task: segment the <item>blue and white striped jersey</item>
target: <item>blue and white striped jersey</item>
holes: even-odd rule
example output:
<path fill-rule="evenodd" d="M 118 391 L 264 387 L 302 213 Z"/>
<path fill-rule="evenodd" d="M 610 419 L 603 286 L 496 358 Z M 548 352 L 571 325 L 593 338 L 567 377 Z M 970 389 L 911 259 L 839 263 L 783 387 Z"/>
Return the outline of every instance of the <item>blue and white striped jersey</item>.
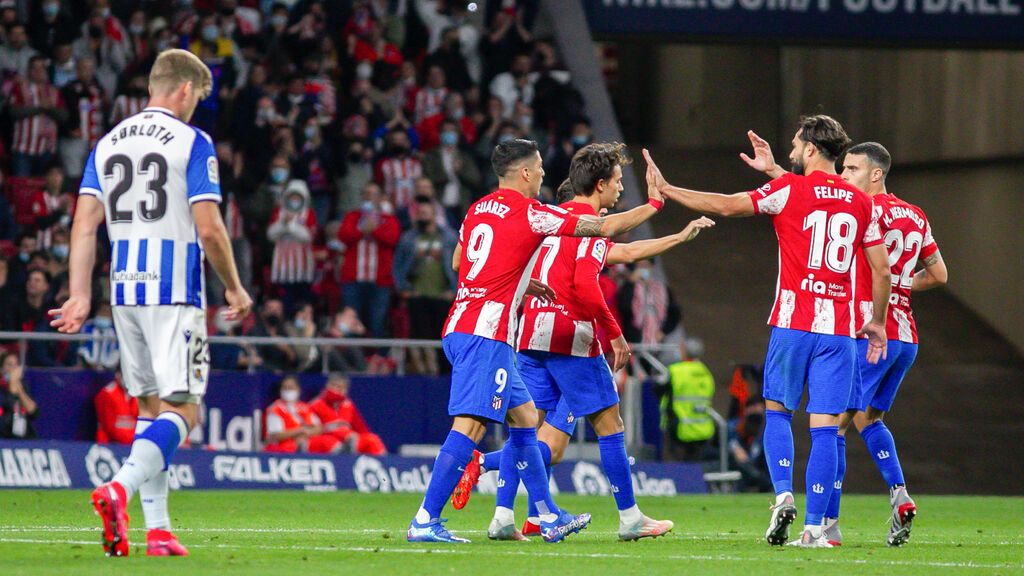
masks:
<path fill-rule="evenodd" d="M 163 108 L 150 107 L 124 120 L 100 139 L 86 162 L 79 193 L 96 196 L 104 204 L 107 227 L 111 243 L 111 305 L 132 306 L 182 304 L 205 308 L 204 254 L 191 212 L 191 204 L 201 201 L 221 202 L 217 157 L 211 139 L 206 133 L 183 122 Z"/>

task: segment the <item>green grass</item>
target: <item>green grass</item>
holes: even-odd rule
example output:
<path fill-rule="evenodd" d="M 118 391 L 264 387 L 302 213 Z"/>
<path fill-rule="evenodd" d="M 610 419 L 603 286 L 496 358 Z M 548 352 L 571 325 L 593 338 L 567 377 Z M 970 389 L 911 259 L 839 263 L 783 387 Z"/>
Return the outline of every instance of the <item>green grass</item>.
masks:
<path fill-rule="evenodd" d="M 767 495 L 693 496 L 642 499 L 639 505 L 651 516 L 675 520 L 677 529 L 666 538 L 630 543 L 616 541 L 617 518 L 612 498 L 558 496 L 559 503 L 572 511 L 591 511 L 595 519 L 588 530 L 560 544 L 489 542 L 485 533 L 494 498 L 477 494 L 464 511 L 447 510 L 450 529 L 474 540 L 470 545 L 411 545 L 404 541 L 405 526 L 419 503 L 420 496 L 344 493 L 258 492 L 183 492 L 170 495 L 175 532 L 193 554 L 187 558 L 146 558 L 141 510 L 133 503 L 132 552 L 128 559 L 105 559 L 98 542 L 99 529 L 83 491 L 0 491 L 0 574 L 97 574 L 114 566 L 134 575 L 179 570 L 188 576 L 210 574 L 352 574 L 379 575 L 402 574 L 495 574 L 558 573 L 609 576 L 616 574 L 792 574 L 807 573 L 888 574 L 1024 574 L 1024 498 L 956 497 L 922 496 L 917 499 L 920 511 L 910 544 L 895 550 L 884 545 L 889 510 L 885 496 L 847 495 L 843 502 L 844 547 L 828 551 L 769 547 L 762 539 L 769 515 Z"/>

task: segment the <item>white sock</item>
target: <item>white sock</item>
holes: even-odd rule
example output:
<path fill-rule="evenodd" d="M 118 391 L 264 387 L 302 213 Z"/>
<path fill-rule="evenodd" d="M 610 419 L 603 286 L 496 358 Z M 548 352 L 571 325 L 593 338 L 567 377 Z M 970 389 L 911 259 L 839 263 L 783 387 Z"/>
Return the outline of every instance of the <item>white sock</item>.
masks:
<path fill-rule="evenodd" d="M 141 504 L 147 529 L 160 529 L 169 531 L 171 527 L 168 510 L 168 471 L 160 471 L 141 485 L 139 489 Z"/>
<path fill-rule="evenodd" d="M 788 498 L 792 498 L 792 492 L 784 492 L 776 495 L 776 506 L 782 503 Z"/>
<path fill-rule="evenodd" d="M 503 525 L 515 524 L 514 512 L 512 509 L 500 506 L 495 507 L 494 519 L 500 522 Z"/>
<path fill-rule="evenodd" d="M 636 504 L 631 507 L 623 510 L 619 510 L 620 522 L 621 525 L 632 525 L 642 520 L 644 516 Z"/>
<path fill-rule="evenodd" d="M 417 512 L 415 516 L 415 521 L 419 524 L 423 525 L 429 523 L 432 519 L 427 511 L 421 506 Z"/>
<path fill-rule="evenodd" d="M 528 522 L 529 522 L 535 525 L 539 525 L 540 523 L 540 518 L 536 516 L 530 516 L 527 518 Z"/>
<path fill-rule="evenodd" d="M 129 457 L 113 479 L 124 487 L 128 501 L 130 501 L 141 485 L 149 478 L 162 471 L 164 463 L 163 455 L 159 447 L 154 443 L 148 440 L 136 440 L 133 444 Z"/>
<path fill-rule="evenodd" d="M 805 525 L 804 528 L 805 531 L 809 531 L 812 537 L 816 539 L 821 537 L 822 533 L 822 525 L 813 526 L 815 525 Z"/>

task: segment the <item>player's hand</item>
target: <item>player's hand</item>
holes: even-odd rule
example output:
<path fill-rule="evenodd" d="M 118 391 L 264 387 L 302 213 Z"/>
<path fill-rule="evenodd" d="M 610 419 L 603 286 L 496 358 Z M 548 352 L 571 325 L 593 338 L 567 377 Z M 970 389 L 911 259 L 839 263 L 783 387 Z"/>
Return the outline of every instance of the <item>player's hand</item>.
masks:
<path fill-rule="evenodd" d="M 250 296 L 244 288 L 240 287 L 234 290 L 225 290 L 225 299 L 229 308 L 222 313 L 225 320 L 232 321 L 241 321 L 249 314 L 252 306 L 252 300 Z"/>
<path fill-rule="evenodd" d="M 653 188 L 657 190 L 660 196 L 661 190 L 669 185 L 647 149 L 645 147 L 642 152 L 647 164 L 647 168 L 645 176 L 650 194 L 650 189 Z M 656 199 L 662 199 L 660 197 Z"/>
<path fill-rule="evenodd" d="M 706 217 L 702 217 L 690 222 L 680 233 L 683 242 L 689 242 L 697 237 L 701 230 L 715 226 L 716 222 Z"/>
<path fill-rule="evenodd" d="M 554 290 L 549 286 L 536 279 L 531 279 L 525 293 L 541 299 L 551 301 L 555 300 L 557 296 Z"/>
<path fill-rule="evenodd" d="M 52 309 L 48 311 L 48 315 L 53 318 L 50 323 L 51 327 L 56 328 L 58 332 L 68 334 L 78 333 L 88 316 L 90 311 L 90 299 L 79 296 L 72 296 L 58 309 Z"/>
<path fill-rule="evenodd" d="M 627 366 L 629 362 L 632 353 L 629 345 L 624 336 L 625 335 L 620 335 L 619 337 L 611 341 L 611 345 L 614 358 L 614 362 L 613 371 L 617 372 Z"/>
<path fill-rule="evenodd" d="M 887 355 L 887 342 L 886 329 L 884 325 L 873 321 L 869 321 L 855 334 L 859 337 L 867 335 L 869 342 L 867 356 L 866 358 L 869 364 L 876 364 L 881 360 L 885 359 Z"/>
<path fill-rule="evenodd" d="M 740 153 L 740 157 L 747 165 L 756 170 L 772 177 L 778 176 L 781 171 L 776 163 L 771 149 L 769 143 L 755 133 L 750 129 L 747 134 L 753 148 L 754 156 L 753 158 L 744 153 Z"/>

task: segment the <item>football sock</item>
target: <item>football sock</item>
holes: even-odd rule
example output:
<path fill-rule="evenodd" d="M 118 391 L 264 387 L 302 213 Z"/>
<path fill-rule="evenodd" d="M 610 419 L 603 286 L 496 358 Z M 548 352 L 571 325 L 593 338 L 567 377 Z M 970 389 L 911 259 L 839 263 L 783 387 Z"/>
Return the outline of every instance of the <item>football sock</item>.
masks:
<path fill-rule="evenodd" d="M 635 522 L 641 515 L 635 501 L 629 462 L 624 442 L 624 432 L 598 437 L 599 450 L 603 469 L 611 485 L 611 489 L 620 515 L 620 521 L 627 523 Z"/>
<path fill-rule="evenodd" d="M 878 421 L 862 429 L 861 435 L 887 485 L 890 489 L 896 486 L 905 484 L 903 473 L 898 457 L 892 434 L 882 421 Z"/>
<path fill-rule="evenodd" d="M 516 467 L 516 461 L 514 449 L 512 445 L 511 439 L 508 440 L 500 452 L 501 456 L 500 460 L 497 492 L 496 495 L 496 506 L 500 508 L 505 508 L 510 510 L 514 508 L 514 503 L 520 482 L 520 478 L 519 473 Z"/>
<path fill-rule="evenodd" d="M 113 479 L 124 487 L 129 502 L 144 482 L 161 471 L 165 471 L 178 446 L 187 434 L 187 425 L 183 417 L 176 413 L 168 411 L 162 413 L 141 433 L 137 435 L 132 445 L 131 453 L 125 463 Z"/>
<path fill-rule="evenodd" d="M 416 522 L 420 524 L 426 524 L 435 519 L 439 518 L 440 514 L 451 495 L 463 472 L 462 468 L 472 457 L 476 444 L 472 439 L 457 431 L 451 429 L 435 460 L 431 476 L 422 505 L 415 518 Z"/>
<path fill-rule="evenodd" d="M 765 427 L 763 438 L 764 452 L 776 495 L 792 491 L 792 476 L 794 453 L 794 446 L 791 426 L 792 414 L 782 411 L 766 410 Z"/>
<path fill-rule="evenodd" d="M 819 530 L 816 534 L 820 534 L 820 526 L 832 492 L 833 483 L 836 477 L 837 463 L 837 446 L 838 426 L 824 426 L 810 429 L 811 445 L 805 478 L 807 490 L 807 495 L 805 517 L 805 526 L 813 527 L 817 526 Z"/>
<path fill-rule="evenodd" d="M 846 442 L 845 435 L 837 435 L 837 465 L 834 485 L 832 494 L 825 512 L 825 518 L 833 518 L 838 519 L 840 512 L 840 502 L 842 494 L 842 486 L 846 469 Z"/>
<path fill-rule="evenodd" d="M 167 507 L 168 495 L 168 471 L 161 471 L 146 480 L 139 488 L 139 495 L 147 529 L 171 530 L 169 515 Z M 146 418 L 138 418 L 135 431 L 137 437 L 149 427 L 153 420 Z"/>
<path fill-rule="evenodd" d="M 501 455 L 504 450 L 497 450 L 482 455 L 480 461 L 481 468 L 486 471 L 499 470 Z"/>
<path fill-rule="evenodd" d="M 538 449 L 540 450 L 542 458 L 546 466 L 546 474 L 550 482 L 552 468 L 551 461 L 551 450 L 547 443 L 543 441 L 538 441 Z M 528 502 L 528 521 L 539 524 L 539 514 L 536 506 L 534 502 Z"/>
<path fill-rule="evenodd" d="M 515 459 L 515 465 L 528 493 L 529 501 L 535 503 L 541 519 L 545 521 L 551 521 L 558 516 L 559 510 L 550 494 L 546 469 L 538 445 L 535 428 L 513 428 L 509 427 L 509 441 L 512 446 Z"/>

